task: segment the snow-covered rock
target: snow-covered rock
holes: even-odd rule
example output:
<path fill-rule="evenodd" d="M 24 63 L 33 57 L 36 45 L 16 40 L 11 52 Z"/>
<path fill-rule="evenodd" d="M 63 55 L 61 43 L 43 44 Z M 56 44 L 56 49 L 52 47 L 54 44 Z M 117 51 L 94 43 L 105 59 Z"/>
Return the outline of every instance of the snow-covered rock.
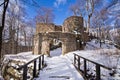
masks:
<path fill-rule="evenodd" d="M 13 54 L 9 55 L 5 55 L 2 66 L 2 75 L 5 80 L 13 80 L 11 79 L 16 80 L 22 80 L 22 75 L 23 73 L 22 68 L 20 71 L 18 68 L 31 60 L 37 57 L 39 55 L 32 55 L 32 52 L 22 52 L 24 53 L 20 53 L 16 55 L 11 55 Z M 33 74 L 33 63 L 29 65 L 28 66 L 28 73 L 29 79 L 31 79 Z"/>

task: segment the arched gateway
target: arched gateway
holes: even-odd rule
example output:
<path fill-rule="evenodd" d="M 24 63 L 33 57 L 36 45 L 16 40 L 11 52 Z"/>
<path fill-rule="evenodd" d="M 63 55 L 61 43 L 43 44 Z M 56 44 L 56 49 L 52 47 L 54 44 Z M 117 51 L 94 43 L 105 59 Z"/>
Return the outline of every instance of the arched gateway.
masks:
<path fill-rule="evenodd" d="M 74 51 L 78 49 L 77 44 L 78 44 L 76 39 L 77 37 L 78 36 L 74 33 L 77 28 L 77 31 L 79 31 L 79 33 L 84 34 L 83 19 L 82 17 L 74 16 L 67 18 L 64 23 L 63 26 L 57 26 L 53 24 L 49 23 L 50 24 L 42 23 L 38 23 L 36 29 L 36 33 L 34 37 L 34 42 L 33 53 L 36 54 L 45 54 L 49 56 L 50 56 L 50 44 L 53 39 L 57 39 L 61 40 L 62 44 L 62 53 L 63 55 L 68 52 Z M 84 40 L 83 36 L 84 36 L 86 35 L 81 35 L 81 39 Z"/>
<path fill-rule="evenodd" d="M 36 39 L 34 43 L 35 43 L 34 48 L 35 46 L 34 51 L 35 52 L 33 53 L 38 54 L 42 53 L 47 55 L 50 56 L 50 44 L 52 40 L 56 38 L 57 39 L 61 40 L 62 42 L 62 53 L 63 55 L 68 52 L 72 51 L 77 50 L 76 45 L 76 36 L 74 34 L 70 33 L 55 32 L 51 32 L 47 33 L 40 33 L 35 36 L 35 40 Z"/>

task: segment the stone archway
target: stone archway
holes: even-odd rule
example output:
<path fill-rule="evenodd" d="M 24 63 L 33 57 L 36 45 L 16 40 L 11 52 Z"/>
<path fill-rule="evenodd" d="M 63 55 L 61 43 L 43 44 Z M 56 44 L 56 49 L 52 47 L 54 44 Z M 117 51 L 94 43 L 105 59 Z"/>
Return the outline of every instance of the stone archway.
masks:
<path fill-rule="evenodd" d="M 35 36 L 37 39 L 35 39 L 40 41 L 34 41 L 35 47 L 34 45 L 34 50 L 33 50 L 35 54 L 44 54 L 50 56 L 50 44 L 51 40 L 55 38 L 59 38 L 62 42 L 62 55 L 63 55 L 68 52 L 72 51 L 77 50 L 76 45 L 76 36 L 74 34 L 70 33 L 55 32 L 51 32 L 47 33 L 40 33 Z"/>

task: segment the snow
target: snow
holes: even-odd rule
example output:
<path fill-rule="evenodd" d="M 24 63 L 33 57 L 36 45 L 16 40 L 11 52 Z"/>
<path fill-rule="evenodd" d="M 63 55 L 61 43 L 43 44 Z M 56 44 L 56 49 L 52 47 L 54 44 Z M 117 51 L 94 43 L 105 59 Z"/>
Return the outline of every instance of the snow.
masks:
<path fill-rule="evenodd" d="M 49 57 L 45 56 L 45 62 L 47 63 L 47 67 L 46 67 L 42 70 L 40 72 L 39 77 L 34 80 L 84 80 L 82 76 L 77 71 L 73 65 L 69 60 L 68 62 L 68 59 L 61 55 L 61 50 L 62 52 L 61 48 L 58 48 L 58 49 L 51 51 L 50 50 L 51 57 Z M 27 62 L 38 56 L 39 55 L 32 55 L 32 52 L 23 52 L 21 53 L 20 53 L 16 55 L 12 54 L 14 55 L 10 54 L 12 55 L 5 55 L 5 58 L 9 60 L 12 60 L 10 59 L 17 61 L 22 61 Z M 14 65 L 13 63 L 12 66 L 16 67 L 15 63 Z"/>
<path fill-rule="evenodd" d="M 77 72 L 77 71 L 71 62 L 69 62 L 67 58 L 61 55 L 62 56 L 57 56 L 61 54 L 61 48 L 58 48 L 58 49 L 51 51 L 50 54 L 52 54 L 51 57 L 46 57 L 45 60 L 46 64 L 47 62 L 47 67 L 45 68 L 41 71 L 40 72 L 39 77 L 34 80 L 84 80 L 80 74 L 80 73 Z"/>
<path fill-rule="evenodd" d="M 101 68 L 101 75 L 103 80 L 117 80 L 115 79 L 119 80 L 120 79 L 119 75 L 120 77 L 120 50 L 116 49 L 113 45 L 108 44 L 110 43 L 102 44 L 102 46 L 100 49 L 99 42 L 96 42 L 96 40 L 91 40 L 93 41 L 88 42 L 84 50 L 79 51 L 79 50 L 67 53 L 65 54 L 67 55 L 61 55 L 62 51 L 61 48 L 58 48 L 54 50 L 50 51 L 50 57 L 45 56 L 45 62 L 47 66 L 41 70 L 39 76 L 34 80 L 84 80 L 82 76 L 80 74 L 75 68 L 73 64 L 74 58 L 74 53 L 86 58 L 93 61 L 106 66 L 106 67 L 113 68 L 115 69 L 116 73 L 114 76 L 115 77 L 108 75 L 113 71 L 104 70 L 106 69 Z M 32 55 L 32 52 L 24 52 L 16 55 L 5 55 L 6 58 L 9 59 L 19 60 L 26 61 L 26 62 L 33 59 L 34 58 L 38 56 L 39 55 Z M 90 64 L 88 68 L 90 68 L 93 73 L 95 73 L 95 68 Z M 81 61 L 81 65 L 83 68 L 83 61 Z M 14 63 L 13 66 L 15 66 Z"/>
<path fill-rule="evenodd" d="M 13 60 L 18 61 L 28 62 L 33 59 L 39 56 L 37 55 L 32 55 L 32 52 L 21 52 L 23 53 L 19 53 L 15 55 L 16 54 L 5 55 L 5 59 L 9 60 Z"/>
<path fill-rule="evenodd" d="M 112 49 L 100 49 L 96 50 L 89 50 L 83 51 L 85 50 L 81 51 L 77 51 L 71 52 L 67 54 L 69 60 L 70 57 L 71 61 L 73 61 L 73 56 L 70 56 L 74 53 L 77 54 L 83 57 L 96 62 L 102 65 L 104 65 L 108 67 L 112 67 L 111 68 L 114 66 L 109 66 L 112 64 L 115 65 L 115 62 L 117 62 L 117 60 L 120 56 L 119 57 L 120 52 L 120 50 Z M 111 59 L 115 61 L 110 62 L 112 63 L 111 64 L 110 64 L 109 63 Z M 117 54 L 118 52 L 119 54 Z M 106 64 L 107 62 L 108 64 Z"/>
<path fill-rule="evenodd" d="M 62 52 L 61 53 L 62 49 L 61 48 L 57 48 L 57 49 L 50 51 L 50 55 L 53 56 L 60 56 Z"/>
<path fill-rule="evenodd" d="M 92 41 L 88 42 L 87 43 L 85 47 L 85 50 L 90 50 L 103 49 L 116 49 L 114 45 L 109 43 L 110 41 L 109 42 L 105 40 L 105 43 L 101 43 L 101 47 L 100 48 L 100 44 L 98 40 L 94 39 Z"/>
<path fill-rule="evenodd" d="M 32 52 L 24 52 L 16 54 L 5 55 L 5 57 L 3 61 L 4 62 L 3 65 L 6 64 L 8 64 L 10 68 L 10 66 L 11 66 L 15 68 L 14 70 L 14 72 L 15 70 L 17 75 L 17 72 L 19 72 L 19 74 L 23 74 L 23 70 L 17 71 L 16 71 L 16 68 L 18 68 L 28 62 L 38 57 L 40 55 L 33 55 Z M 33 67 L 33 63 L 30 63 L 28 66 L 28 75 L 27 75 L 29 78 L 30 80 L 32 78 L 32 74 L 31 74 Z M 12 61 L 14 61 L 9 64 L 7 63 L 9 62 Z M 12 76 L 10 80 L 14 80 L 12 78 Z M 0 80 L 2 79 L 0 76 Z M 38 65 L 38 63 L 36 64 Z M 37 67 L 38 70 L 38 66 Z M 16 63 L 16 61 L 17 61 L 17 62 Z M 18 64 L 18 62 L 19 62 L 19 63 Z"/>
<path fill-rule="evenodd" d="M 64 58 L 68 59 L 69 62 L 73 63 L 74 59 L 74 57 L 73 53 L 77 54 L 92 61 L 96 62 L 107 67 L 114 69 L 116 69 L 115 72 L 116 70 L 116 74 L 114 76 L 110 76 L 109 73 L 113 72 L 103 68 L 101 68 L 101 74 L 102 80 L 117 80 L 115 79 L 119 80 L 120 78 L 120 66 L 119 68 L 120 64 L 120 50 L 116 49 L 98 49 L 96 50 L 87 50 L 75 51 L 67 53 L 65 56 L 62 57 L 66 57 Z M 92 72 L 95 74 L 95 67 L 94 67 L 95 65 L 88 63 L 89 64 L 88 67 L 90 69 L 89 73 Z M 81 66 L 82 68 L 80 69 L 83 69 L 83 60 L 81 60 L 80 64 L 81 62 Z"/>
<path fill-rule="evenodd" d="M 73 54 L 75 53 L 81 56 L 93 61 L 111 68 L 115 67 L 117 68 L 120 63 L 119 58 L 120 50 L 116 49 L 112 48 L 114 49 L 104 49 L 90 50 L 86 50 L 76 51 L 70 52 L 65 55 L 60 55 L 61 51 L 61 48 L 59 48 L 50 52 L 51 56 L 52 57 L 45 57 L 45 62 L 47 63 L 47 67 L 45 68 L 41 71 L 40 72 L 39 77 L 34 80 L 85 80 L 82 77 L 73 66 L 74 56 Z M 117 75 L 116 73 L 114 77 L 109 75 L 112 71 L 106 70 L 102 68 L 101 67 L 101 71 L 102 79 L 105 80 L 109 80 L 118 79 L 118 80 L 120 79 L 119 74 L 120 70 L 117 70 L 117 74 L 118 73 Z M 96 69 L 91 64 L 88 66 L 91 70 L 89 71 L 93 71 L 94 75 L 95 74 L 94 70 Z M 83 65 L 83 62 L 82 63 Z"/>

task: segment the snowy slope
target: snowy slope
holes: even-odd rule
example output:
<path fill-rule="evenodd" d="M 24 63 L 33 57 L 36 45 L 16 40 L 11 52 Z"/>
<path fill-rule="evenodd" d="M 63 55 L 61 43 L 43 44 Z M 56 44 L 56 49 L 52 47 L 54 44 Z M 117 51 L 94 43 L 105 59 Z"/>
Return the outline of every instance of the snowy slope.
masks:
<path fill-rule="evenodd" d="M 93 61 L 106 66 L 113 69 L 114 68 L 116 72 L 117 73 L 113 76 L 111 76 L 108 74 L 112 72 L 113 71 L 108 71 L 104 69 L 100 69 L 103 71 L 101 71 L 101 75 L 103 75 L 102 78 L 102 80 L 120 80 L 120 76 L 119 78 L 120 74 L 120 50 L 114 49 L 98 49 L 96 50 L 85 50 L 87 51 L 84 50 L 80 51 L 76 51 L 70 52 L 64 56 L 62 57 L 66 57 L 64 58 L 68 59 L 69 62 L 73 63 L 74 59 L 74 57 L 73 53 L 75 53 L 81 56 Z M 92 73 L 94 73 L 95 75 L 94 69 L 95 71 L 94 65 L 89 63 L 89 69 L 91 69 Z M 82 64 L 81 65 L 83 69 L 83 61 L 81 61 Z"/>
<path fill-rule="evenodd" d="M 90 50 L 103 49 L 116 49 L 114 45 L 112 44 L 110 44 L 106 42 L 107 43 L 102 43 L 100 48 L 100 44 L 98 40 L 94 39 L 92 41 L 88 42 L 87 43 L 85 47 L 85 50 Z"/>
<path fill-rule="evenodd" d="M 45 60 L 46 64 L 47 62 L 47 67 L 45 68 L 41 71 L 40 72 L 39 77 L 35 80 L 84 80 L 82 77 L 77 71 L 74 67 L 72 63 L 67 60 L 69 59 L 66 59 L 66 58 L 62 56 L 57 56 L 61 54 L 61 48 L 59 48 L 57 49 L 50 52 L 50 53 L 52 57 L 46 57 Z"/>
<path fill-rule="evenodd" d="M 14 60 L 19 61 L 28 62 L 33 59 L 37 57 L 39 55 L 33 55 L 32 52 L 21 52 L 23 53 L 19 53 L 15 55 L 16 54 L 5 55 L 5 59 L 3 60 Z"/>

